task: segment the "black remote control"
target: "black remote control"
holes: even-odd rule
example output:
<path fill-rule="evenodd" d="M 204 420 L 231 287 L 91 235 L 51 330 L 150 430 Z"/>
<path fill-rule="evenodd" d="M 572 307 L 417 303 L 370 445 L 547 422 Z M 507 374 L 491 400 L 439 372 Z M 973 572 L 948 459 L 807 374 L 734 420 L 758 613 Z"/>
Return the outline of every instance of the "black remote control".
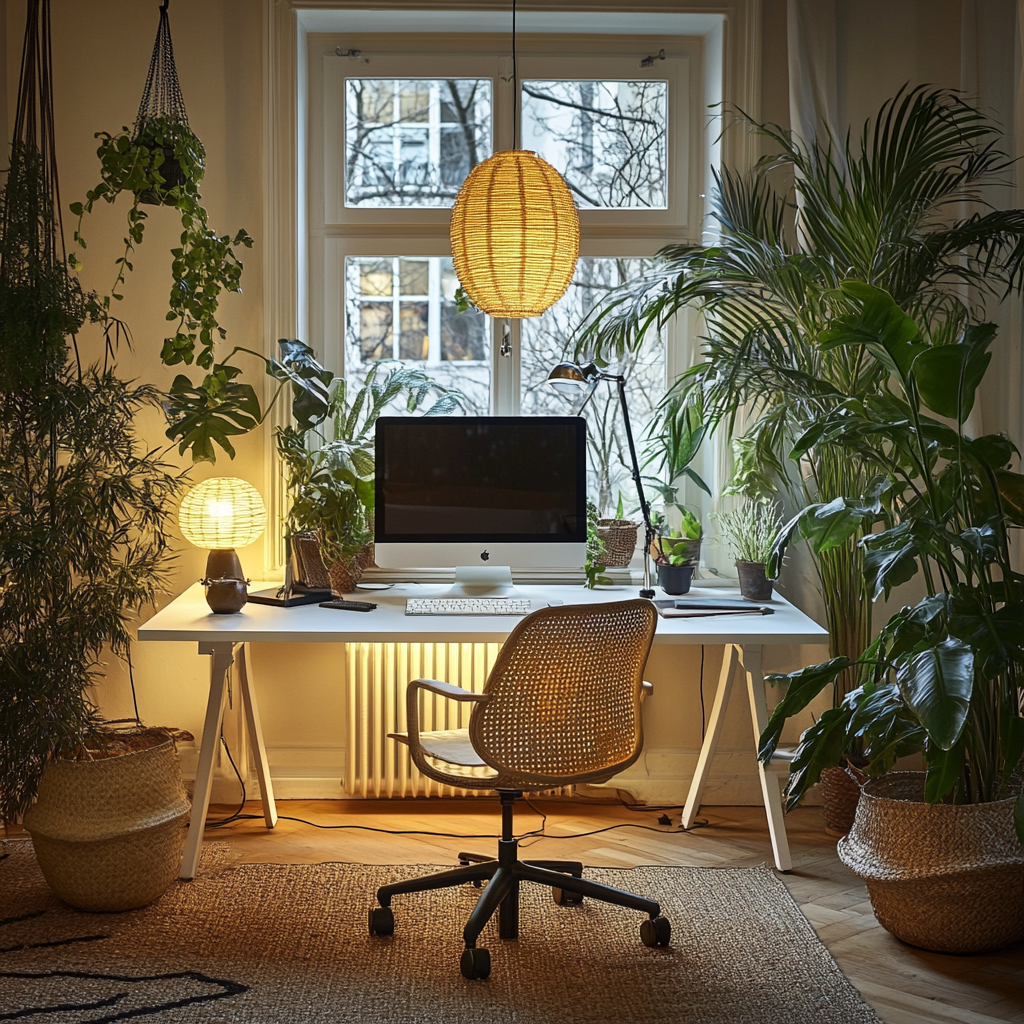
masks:
<path fill-rule="evenodd" d="M 326 608 L 366 612 L 372 611 L 378 607 L 376 603 L 335 599 L 319 603 L 319 607 Z"/>

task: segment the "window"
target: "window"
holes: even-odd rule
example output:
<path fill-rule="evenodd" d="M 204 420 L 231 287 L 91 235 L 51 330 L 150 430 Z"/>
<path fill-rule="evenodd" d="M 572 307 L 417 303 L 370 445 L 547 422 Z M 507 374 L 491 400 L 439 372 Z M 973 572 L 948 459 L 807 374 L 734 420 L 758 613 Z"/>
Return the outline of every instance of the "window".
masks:
<path fill-rule="evenodd" d="M 453 34 L 308 36 L 310 80 L 309 191 L 310 341 L 334 370 L 357 378 L 379 359 L 395 359 L 421 367 L 442 383 L 463 392 L 469 413 L 565 413 L 566 401 L 542 384 L 549 370 L 560 359 L 581 319 L 602 294 L 631 277 L 665 243 L 700 238 L 701 197 L 690 187 L 703 150 L 700 37 L 629 38 L 518 35 L 519 146 L 534 150 L 563 174 L 580 208 L 582 257 L 567 295 L 540 318 L 511 322 L 509 344 L 502 346 L 503 326 L 474 311 L 458 313 L 448 238 L 449 209 L 468 171 L 496 150 L 513 148 L 511 63 L 507 36 Z M 621 491 L 627 508 L 635 507 L 625 437 L 615 388 L 602 384 L 588 406 L 591 447 L 591 492 L 605 511 L 613 511 Z M 615 370 L 627 375 L 631 418 L 638 443 L 676 365 L 686 365 L 684 331 L 673 328 Z M 668 57 L 642 69 L 639 58 L 663 48 Z"/>

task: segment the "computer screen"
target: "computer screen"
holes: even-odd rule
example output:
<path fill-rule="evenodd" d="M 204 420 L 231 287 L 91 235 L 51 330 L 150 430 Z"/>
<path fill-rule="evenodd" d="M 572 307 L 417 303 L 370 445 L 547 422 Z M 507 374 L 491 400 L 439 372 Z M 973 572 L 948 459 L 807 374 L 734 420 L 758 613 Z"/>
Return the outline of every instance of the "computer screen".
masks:
<path fill-rule="evenodd" d="M 375 540 L 378 566 L 450 566 L 492 564 L 518 566 L 581 566 L 586 538 L 586 424 L 580 417 L 381 417 L 376 425 Z"/>

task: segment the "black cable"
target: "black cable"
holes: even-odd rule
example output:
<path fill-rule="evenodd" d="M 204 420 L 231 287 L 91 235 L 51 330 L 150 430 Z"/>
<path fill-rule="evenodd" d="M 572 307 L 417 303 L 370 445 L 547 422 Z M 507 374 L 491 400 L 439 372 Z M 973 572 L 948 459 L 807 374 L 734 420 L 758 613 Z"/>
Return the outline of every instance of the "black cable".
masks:
<path fill-rule="evenodd" d="M 705 738 L 706 728 L 705 702 L 704 697 L 704 671 L 705 645 L 701 644 L 700 689 L 700 698 L 702 717 L 702 747 Z"/>
<path fill-rule="evenodd" d="M 207 821 L 205 827 L 210 828 L 222 827 L 242 818 L 253 818 L 259 816 L 251 815 L 242 815 L 242 811 L 246 800 L 246 788 L 240 772 L 235 763 L 222 731 L 219 739 L 223 746 L 241 787 L 241 801 L 236 811 L 227 817 L 213 822 Z"/>
<path fill-rule="evenodd" d="M 518 149 L 519 127 L 519 119 L 518 106 L 519 100 L 517 70 L 516 37 L 516 0 L 512 0 L 512 38 L 513 60 L 513 149 Z"/>
<path fill-rule="evenodd" d="M 142 726 L 141 719 L 139 715 L 136 690 L 133 675 L 133 667 L 131 657 L 131 644 L 130 640 L 127 646 L 127 660 L 129 671 L 129 676 L 135 714 L 135 719 L 141 729 Z"/>

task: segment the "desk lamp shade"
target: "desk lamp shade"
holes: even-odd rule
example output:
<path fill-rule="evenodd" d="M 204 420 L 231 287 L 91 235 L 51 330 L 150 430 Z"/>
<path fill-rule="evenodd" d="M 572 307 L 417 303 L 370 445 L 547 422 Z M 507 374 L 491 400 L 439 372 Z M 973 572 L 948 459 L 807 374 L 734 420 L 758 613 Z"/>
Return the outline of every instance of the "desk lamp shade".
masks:
<path fill-rule="evenodd" d="M 234 548 L 246 546 L 256 540 L 264 531 L 267 515 L 261 496 L 253 486 L 240 478 L 228 477 L 214 477 L 199 483 L 186 494 L 179 509 L 179 526 L 185 538 L 197 547 L 211 549 L 207 564 L 207 579 L 225 579 L 243 580 L 242 570 Z"/>
<path fill-rule="evenodd" d="M 463 288 L 478 308 L 492 317 L 523 318 L 539 316 L 565 293 L 574 273 L 579 251 L 579 217 L 569 189 L 555 168 L 530 151 L 512 150 L 499 152 L 476 166 L 466 178 L 452 209 L 450 235 L 454 268 Z"/>

